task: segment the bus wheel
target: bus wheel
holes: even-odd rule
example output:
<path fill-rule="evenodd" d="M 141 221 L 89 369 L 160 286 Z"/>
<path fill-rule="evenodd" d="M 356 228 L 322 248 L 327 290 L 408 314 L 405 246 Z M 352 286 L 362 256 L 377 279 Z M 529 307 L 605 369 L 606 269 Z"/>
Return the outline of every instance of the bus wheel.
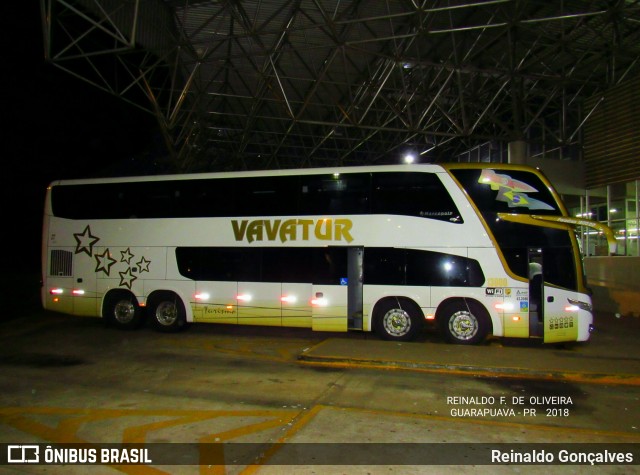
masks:
<path fill-rule="evenodd" d="M 176 332 L 182 330 L 186 324 L 186 314 L 184 305 L 182 301 L 176 294 L 168 292 L 164 292 L 151 298 L 151 304 L 149 308 L 153 324 L 156 329 L 163 332 Z"/>
<path fill-rule="evenodd" d="M 373 314 L 373 324 L 375 332 L 383 339 L 387 340 L 404 341 L 413 340 L 421 329 L 423 320 L 422 312 L 417 305 L 410 301 L 405 299 L 391 299 L 384 300 L 376 305 Z"/>
<path fill-rule="evenodd" d="M 476 344 L 482 342 L 486 337 L 489 332 L 490 318 L 486 311 L 481 305 L 474 301 L 468 300 L 456 300 L 446 304 L 443 308 L 438 310 L 437 319 L 438 325 L 446 340 L 452 343 L 461 344 Z"/>
<path fill-rule="evenodd" d="M 120 329 L 130 330 L 138 328 L 142 322 L 142 313 L 136 298 L 131 294 L 127 292 L 118 292 L 109 295 L 104 304 L 103 315 L 108 324 L 112 324 L 116 327 Z"/>

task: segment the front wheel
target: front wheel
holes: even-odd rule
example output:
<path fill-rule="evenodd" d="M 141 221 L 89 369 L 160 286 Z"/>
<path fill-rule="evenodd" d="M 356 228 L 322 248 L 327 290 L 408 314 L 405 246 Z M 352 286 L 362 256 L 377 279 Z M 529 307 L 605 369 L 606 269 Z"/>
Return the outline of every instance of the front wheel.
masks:
<path fill-rule="evenodd" d="M 409 341 L 414 339 L 422 328 L 423 318 L 422 312 L 418 306 L 409 300 L 401 299 L 389 299 L 379 303 L 375 308 L 373 314 L 373 325 L 376 332 L 382 339 L 396 341 Z"/>
<path fill-rule="evenodd" d="M 184 305 L 181 299 L 176 294 L 170 293 L 163 293 L 152 298 L 149 308 L 151 320 L 156 330 L 163 332 L 177 332 L 183 330 L 186 324 L 186 313 Z"/>
<path fill-rule="evenodd" d="M 444 307 L 438 311 L 437 320 L 439 328 L 446 340 L 452 343 L 469 345 L 483 342 L 489 332 L 490 324 L 490 318 L 484 307 L 474 301 L 466 300 L 457 300 L 447 303 Z"/>

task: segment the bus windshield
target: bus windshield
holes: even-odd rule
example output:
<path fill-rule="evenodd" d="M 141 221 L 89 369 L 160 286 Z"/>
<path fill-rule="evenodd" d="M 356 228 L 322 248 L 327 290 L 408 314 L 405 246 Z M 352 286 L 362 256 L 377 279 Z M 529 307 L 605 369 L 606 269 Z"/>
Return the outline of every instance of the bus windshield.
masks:
<path fill-rule="evenodd" d="M 538 176 L 527 171 L 488 169 L 453 169 L 452 173 L 465 189 L 481 213 L 505 213 L 551 215 L 563 215 L 551 192 Z"/>
<path fill-rule="evenodd" d="M 498 219 L 500 213 L 562 216 L 562 212 L 560 206 L 549 189 L 537 175 L 527 171 L 490 169 L 452 169 L 451 172 L 464 188 L 480 212 L 492 233 L 509 268 L 514 275 L 528 280 L 528 249 L 533 248 L 543 248 L 544 278 L 546 282 L 565 288 L 575 290 L 578 286 L 576 265 L 571 234 L 568 230 L 551 227 L 543 224 L 536 226 Z"/>

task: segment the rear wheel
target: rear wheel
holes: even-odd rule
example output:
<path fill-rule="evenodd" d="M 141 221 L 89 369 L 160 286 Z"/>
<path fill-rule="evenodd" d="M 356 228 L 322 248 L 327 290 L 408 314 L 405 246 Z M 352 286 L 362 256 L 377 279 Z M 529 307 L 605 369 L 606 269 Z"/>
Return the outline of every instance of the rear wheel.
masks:
<path fill-rule="evenodd" d="M 158 331 L 167 332 L 174 332 L 181 331 L 186 326 L 186 313 L 184 305 L 179 296 L 171 292 L 163 292 L 152 297 L 148 306 L 149 312 L 153 325 Z"/>
<path fill-rule="evenodd" d="M 447 341 L 458 344 L 476 344 L 482 342 L 486 337 L 490 330 L 490 318 L 486 310 L 477 302 L 470 300 L 460 299 L 445 304 L 442 308 L 438 310 L 437 321 L 441 332 Z"/>
<path fill-rule="evenodd" d="M 142 322 L 143 318 L 141 309 L 135 296 L 127 292 L 117 292 L 109 295 L 105 301 L 103 309 L 103 316 L 108 323 L 120 329 L 129 330 L 138 328 Z"/>
<path fill-rule="evenodd" d="M 383 339 L 397 341 L 409 341 L 415 338 L 422 328 L 423 318 L 422 312 L 418 306 L 410 300 L 402 299 L 387 299 L 377 304 L 373 313 L 373 324 L 375 332 Z"/>

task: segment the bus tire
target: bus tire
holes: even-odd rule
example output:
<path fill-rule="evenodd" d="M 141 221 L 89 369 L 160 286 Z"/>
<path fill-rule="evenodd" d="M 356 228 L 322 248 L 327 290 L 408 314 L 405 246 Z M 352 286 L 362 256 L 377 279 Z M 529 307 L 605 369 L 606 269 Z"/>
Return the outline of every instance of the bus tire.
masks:
<path fill-rule="evenodd" d="M 444 337 L 448 342 L 456 344 L 471 345 L 480 343 L 484 341 L 490 331 L 490 317 L 485 308 L 476 301 L 468 299 L 455 299 L 444 304 L 438 311 L 436 315 L 436 320 L 439 328 Z"/>
<path fill-rule="evenodd" d="M 374 330 L 381 339 L 395 341 L 409 341 L 415 339 L 422 328 L 424 317 L 420 308 L 411 300 L 400 298 L 388 298 L 376 304 L 373 313 L 373 324 Z"/>
<path fill-rule="evenodd" d="M 141 324 L 143 320 L 143 314 L 137 300 L 134 295 L 127 291 L 114 291 L 107 296 L 103 305 L 103 317 L 108 325 L 112 325 L 119 329 L 126 330 L 133 330 L 138 328 Z"/>
<path fill-rule="evenodd" d="M 173 292 L 160 292 L 150 297 L 149 302 L 147 306 L 150 318 L 153 325 L 156 330 L 169 333 L 181 331 L 186 327 L 186 313 L 184 305 L 181 298 Z"/>

